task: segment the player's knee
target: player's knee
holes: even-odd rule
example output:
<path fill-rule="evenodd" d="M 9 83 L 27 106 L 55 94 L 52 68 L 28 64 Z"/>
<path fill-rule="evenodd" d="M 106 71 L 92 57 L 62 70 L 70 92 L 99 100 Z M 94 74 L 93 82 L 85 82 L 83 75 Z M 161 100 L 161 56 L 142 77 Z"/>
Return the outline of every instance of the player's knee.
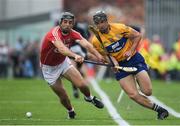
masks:
<path fill-rule="evenodd" d="M 85 88 L 88 87 L 84 84 L 79 85 L 78 87 L 80 90 Z"/>
<path fill-rule="evenodd" d="M 86 84 L 84 80 L 81 80 L 77 82 L 75 86 L 78 88 L 80 88 L 86 86 Z"/>
<path fill-rule="evenodd" d="M 147 96 L 151 96 L 152 94 L 152 89 L 147 89 L 142 92 Z"/>
<path fill-rule="evenodd" d="M 84 86 L 84 84 L 83 83 L 79 83 L 75 86 L 78 88 L 80 88 Z"/>
<path fill-rule="evenodd" d="M 135 92 L 131 93 L 128 94 L 128 95 L 130 99 L 136 100 L 139 96 L 139 93 Z"/>

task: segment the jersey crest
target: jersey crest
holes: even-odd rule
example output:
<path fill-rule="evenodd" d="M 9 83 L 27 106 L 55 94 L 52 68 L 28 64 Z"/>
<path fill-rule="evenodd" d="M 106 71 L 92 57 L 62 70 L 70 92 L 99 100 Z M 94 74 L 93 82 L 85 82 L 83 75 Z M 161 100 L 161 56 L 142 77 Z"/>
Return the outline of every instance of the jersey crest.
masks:
<path fill-rule="evenodd" d="M 106 47 L 106 50 L 110 53 L 114 53 L 120 51 L 125 45 L 127 41 L 127 38 L 122 37 L 121 39 L 115 42 L 113 42 L 113 43 Z"/>

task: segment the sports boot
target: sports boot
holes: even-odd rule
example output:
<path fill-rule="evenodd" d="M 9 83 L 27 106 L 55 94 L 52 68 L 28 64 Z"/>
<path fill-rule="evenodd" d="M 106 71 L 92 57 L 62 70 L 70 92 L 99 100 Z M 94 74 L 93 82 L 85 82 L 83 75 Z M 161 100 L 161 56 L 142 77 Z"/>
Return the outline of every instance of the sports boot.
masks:
<path fill-rule="evenodd" d="M 76 115 L 77 114 L 73 111 L 69 111 L 68 114 L 68 119 L 74 119 Z"/>
<path fill-rule="evenodd" d="M 160 107 L 157 112 L 158 112 L 157 118 L 160 120 L 163 120 L 169 116 L 169 114 L 167 110 L 161 107 Z"/>
<path fill-rule="evenodd" d="M 103 108 L 104 106 L 104 105 L 99 99 L 94 96 L 92 100 L 90 100 L 85 97 L 84 96 L 85 101 L 90 102 L 95 106 L 98 108 Z"/>

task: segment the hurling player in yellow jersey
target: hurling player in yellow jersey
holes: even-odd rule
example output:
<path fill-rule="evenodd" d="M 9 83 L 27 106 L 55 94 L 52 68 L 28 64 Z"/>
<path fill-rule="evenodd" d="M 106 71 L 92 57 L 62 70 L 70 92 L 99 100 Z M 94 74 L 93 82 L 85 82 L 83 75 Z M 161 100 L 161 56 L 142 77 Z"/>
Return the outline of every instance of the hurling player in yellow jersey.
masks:
<path fill-rule="evenodd" d="M 152 94 L 152 86 L 150 78 L 147 72 L 148 68 L 142 55 L 136 51 L 136 49 L 138 45 L 141 40 L 141 34 L 135 30 L 123 24 L 117 23 L 108 23 L 107 14 L 103 11 L 97 11 L 93 17 L 93 21 L 96 26 L 101 39 L 104 46 L 107 51 L 110 55 L 113 61 L 114 65 L 118 66 L 131 67 L 136 67 L 138 71 L 134 72 L 126 72 L 121 70 L 119 71 L 115 70 L 115 76 L 119 83 L 122 88 L 130 98 L 139 104 L 145 107 L 153 110 L 157 112 L 158 113 L 157 118 L 162 120 L 166 118 L 169 115 L 167 110 L 149 100 L 150 99 L 146 98 Z M 92 43 L 95 48 L 103 55 L 108 59 L 106 54 L 101 44 L 98 39 L 94 36 L 92 39 Z M 140 94 L 136 86 L 136 81 L 137 81 L 141 91 L 144 95 Z"/>

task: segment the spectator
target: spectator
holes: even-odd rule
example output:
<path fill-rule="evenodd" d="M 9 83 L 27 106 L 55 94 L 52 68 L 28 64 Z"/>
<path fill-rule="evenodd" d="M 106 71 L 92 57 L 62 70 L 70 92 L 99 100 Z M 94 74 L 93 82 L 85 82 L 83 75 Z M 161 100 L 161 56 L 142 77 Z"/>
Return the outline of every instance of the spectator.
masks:
<path fill-rule="evenodd" d="M 0 44 L 0 77 L 4 77 L 7 78 L 8 76 L 8 66 L 9 62 L 8 53 L 8 48 L 5 43 L 5 41 L 1 41 Z"/>

